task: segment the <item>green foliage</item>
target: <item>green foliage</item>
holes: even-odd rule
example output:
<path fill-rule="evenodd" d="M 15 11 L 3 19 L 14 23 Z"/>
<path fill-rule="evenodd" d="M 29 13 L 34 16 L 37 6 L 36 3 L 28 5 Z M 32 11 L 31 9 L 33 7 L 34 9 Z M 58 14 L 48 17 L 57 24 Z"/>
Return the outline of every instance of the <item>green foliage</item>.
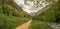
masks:
<path fill-rule="evenodd" d="M 41 14 L 33 17 L 34 20 L 38 20 L 50 22 L 55 22 L 57 20 L 60 20 L 60 3 L 58 2 L 56 2 L 53 6 Z M 58 19 L 56 19 L 56 18 L 57 18 Z"/>
<path fill-rule="evenodd" d="M 17 8 L 11 7 L 13 6 L 6 3 L 4 3 L 4 6 L 2 3 L 3 7 L 1 5 L 0 8 L 0 12 L 2 12 L 2 13 L 7 15 L 10 16 L 22 17 L 26 16 L 25 15 L 22 11 L 15 9 Z"/>
<path fill-rule="evenodd" d="M 48 26 L 48 22 L 43 22 L 35 20 L 33 20 L 29 29 L 53 29 Z"/>
<path fill-rule="evenodd" d="M 11 16 L 3 15 L 5 14 L 0 14 L 0 29 L 13 29 L 18 26 L 24 23 L 30 19 L 27 18 L 20 18 Z"/>
<path fill-rule="evenodd" d="M 0 6 L 0 13 L 2 13 L 2 6 Z"/>
<path fill-rule="evenodd" d="M 28 18 L 24 18 L 26 15 L 23 13 L 24 12 L 13 7 L 12 5 L 5 2 L 2 4 L 2 0 L 0 0 L 0 29 L 14 29 L 15 27 L 20 25 L 26 22 L 26 21 L 30 20 Z M 60 23 L 60 0 L 49 9 L 44 12 L 42 14 L 33 17 L 29 17 L 29 18 L 32 18 L 33 20 L 29 29 L 53 29 L 47 26 L 48 25 L 48 22 L 57 22 L 58 21 Z M 41 22 L 42 20 L 43 22 Z M 27 15 L 28 16 L 28 15 Z M 59 21 L 58 21 L 59 20 Z"/>
<path fill-rule="evenodd" d="M 12 6 L 12 5 L 5 2 L 1 4 L 1 3 L 0 1 L 1 6 L 0 4 L 0 29 L 13 29 L 17 26 L 18 26 L 26 22 L 27 20 L 28 22 L 28 18 L 24 18 L 25 14 L 24 15 L 23 11 L 17 9 Z M 3 0 L 1 0 L 1 1 L 2 1 Z"/>

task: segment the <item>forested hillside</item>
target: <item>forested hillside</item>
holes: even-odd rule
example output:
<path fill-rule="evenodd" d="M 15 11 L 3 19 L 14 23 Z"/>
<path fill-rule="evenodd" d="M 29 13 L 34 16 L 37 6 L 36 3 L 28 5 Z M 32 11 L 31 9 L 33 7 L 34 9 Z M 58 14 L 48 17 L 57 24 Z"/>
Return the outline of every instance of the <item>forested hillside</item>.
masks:
<path fill-rule="evenodd" d="M 59 2 L 57 2 L 50 8 L 44 12 L 39 15 L 33 17 L 36 19 L 42 20 L 43 21 L 54 22 L 58 20 L 60 20 L 60 4 L 59 0 L 57 1 Z"/>
<path fill-rule="evenodd" d="M 26 13 L 25 15 L 23 11 L 22 12 L 20 8 L 20 10 L 15 8 L 14 8 L 12 4 L 7 2 L 8 1 L 3 0 L 5 1 L 0 0 L 0 29 L 12 29 L 21 24 L 27 21 L 28 21 L 29 18 L 26 17 Z M 7 24 L 8 24 L 8 25 L 7 26 Z"/>
<path fill-rule="evenodd" d="M 56 23 L 60 24 L 60 0 L 57 1 L 52 7 L 40 14 L 35 16 L 30 16 L 26 13 L 23 11 L 21 10 L 23 9 L 17 9 L 15 5 L 15 8 L 12 4 L 5 0 L 0 0 L 0 29 L 13 29 L 17 26 L 22 24 L 26 22 L 30 19 L 32 19 L 32 21 L 31 25 L 29 29 L 52 29 L 52 28 L 47 26 L 47 25 L 49 22 L 52 23 Z"/>

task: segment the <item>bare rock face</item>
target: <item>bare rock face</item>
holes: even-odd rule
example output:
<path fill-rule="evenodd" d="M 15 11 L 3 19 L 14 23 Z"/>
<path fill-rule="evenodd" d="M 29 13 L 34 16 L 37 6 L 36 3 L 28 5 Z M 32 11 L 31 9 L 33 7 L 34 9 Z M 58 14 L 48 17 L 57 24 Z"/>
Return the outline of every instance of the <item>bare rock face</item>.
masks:
<path fill-rule="evenodd" d="M 48 10 L 46 8 L 50 6 L 52 5 L 54 0 L 13 0 L 17 5 L 23 9 L 23 11 L 27 12 L 29 15 L 34 16 L 39 12 L 44 12 L 46 10 L 44 9 Z M 34 12 L 34 13 L 33 14 L 33 12 Z"/>

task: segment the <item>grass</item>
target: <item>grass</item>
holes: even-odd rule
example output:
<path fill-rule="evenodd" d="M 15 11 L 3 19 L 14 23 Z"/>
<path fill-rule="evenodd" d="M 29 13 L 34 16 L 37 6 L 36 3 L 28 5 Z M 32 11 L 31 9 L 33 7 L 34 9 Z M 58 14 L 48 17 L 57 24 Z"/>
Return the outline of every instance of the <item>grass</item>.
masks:
<path fill-rule="evenodd" d="M 52 28 L 48 26 L 48 22 L 43 22 L 35 20 L 33 20 L 29 29 L 52 29 Z"/>
<path fill-rule="evenodd" d="M 28 22 L 28 18 L 19 18 L 11 16 L 7 16 L 2 14 L 0 14 L 0 29 L 13 29 L 18 26 L 26 22 L 27 20 Z"/>
<path fill-rule="evenodd" d="M 28 18 L 20 18 L 12 16 L 7 16 L 3 14 L 0 14 L 0 29 L 13 29 L 18 26 L 28 21 L 30 19 Z M 32 20 L 32 22 L 29 28 L 30 29 L 53 29 L 51 28 L 47 25 L 49 23 L 47 22 L 43 22 L 36 20 Z"/>

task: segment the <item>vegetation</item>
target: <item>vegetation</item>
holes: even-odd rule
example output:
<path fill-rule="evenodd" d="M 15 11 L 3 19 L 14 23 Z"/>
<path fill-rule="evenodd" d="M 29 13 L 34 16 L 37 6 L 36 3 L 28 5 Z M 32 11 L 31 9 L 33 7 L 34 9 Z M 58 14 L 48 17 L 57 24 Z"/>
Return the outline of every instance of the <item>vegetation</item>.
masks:
<path fill-rule="evenodd" d="M 50 27 L 46 25 L 50 22 L 53 23 L 53 22 L 56 23 L 60 23 L 60 0 L 57 1 L 59 2 L 57 2 L 50 8 L 44 12 L 36 16 L 33 16 L 33 17 L 26 14 L 22 11 L 20 10 L 22 9 L 19 10 L 13 7 L 12 4 L 7 3 L 5 0 L 1 1 L 3 0 L 0 0 L 0 29 L 14 29 L 15 27 L 20 25 L 26 22 L 27 22 L 31 17 L 32 21 L 31 25 L 29 29 L 53 29 Z"/>
<path fill-rule="evenodd" d="M 42 21 L 54 22 L 56 21 L 56 23 L 58 19 L 60 22 L 60 18 L 58 17 L 60 17 L 60 13 L 58 12 L 60 12 L 59 7 L 60 9 L 60 3 L 58 2 L 55 4 L 50 8 L 41 14 L 33 17 L 33 19 L 37 20 L 38 19 Z"/>
<path fill-rule="evenodd" d="M 0 14 L 0 29 L 13 29 L 18 26 L 22 24 L 27 21 L 28 21 L 28 18 L 18 18 L 13 16 L 9 16 L 2 14 Z"/>

